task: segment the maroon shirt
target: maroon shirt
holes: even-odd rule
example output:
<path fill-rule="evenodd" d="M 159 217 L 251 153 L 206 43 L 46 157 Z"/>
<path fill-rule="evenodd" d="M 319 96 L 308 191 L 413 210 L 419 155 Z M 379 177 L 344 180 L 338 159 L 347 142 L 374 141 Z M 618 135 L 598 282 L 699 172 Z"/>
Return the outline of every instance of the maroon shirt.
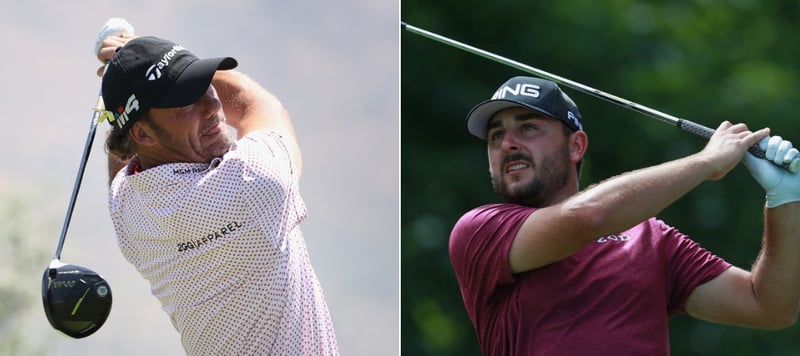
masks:
<path fill-rule="evenodd" d="M 475 328 L 482 353 L 489 355 L 669 355 L 668 317 L 683 311 L 684 303 L 694 288 L 714 278 L 728 268 L 730 264 L 709 252 L 683 234 L 659 220 L 651 218 L 620 234 L 598 238 L 571 256 L 540 268 L 519 274 L 511 274 L 508 258 L 511 244 L 517 232 L 534 208 L 508 204 L 484 205 L 466 213 L 456 224 L 451 234 L 449 247 L 451 262 L 458 280 L 466 310 Z"/>

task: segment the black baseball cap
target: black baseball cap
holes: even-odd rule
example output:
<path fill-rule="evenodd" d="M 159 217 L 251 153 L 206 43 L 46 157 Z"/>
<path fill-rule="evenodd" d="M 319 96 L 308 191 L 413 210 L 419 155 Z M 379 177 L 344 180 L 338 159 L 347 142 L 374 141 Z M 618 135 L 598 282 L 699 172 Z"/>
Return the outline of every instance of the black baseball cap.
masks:
<path fill-rule="evenodd" d="M 581 116 L 575 103 L 561 89 L 556 83 L 548 80 L 532 77 L 518 76 L 510 79 L 500 86 L 490 100 L 485 101 L 472 108 L 467 117 L 467 128 L 470 133 L 479 138 L 486 140 L 488 122 L 494 114 L 505 109 L 515 107 L 521 107 L 530 109 L 561 121 L 574 131 L 583 131 Z"/>
<path fill-rule="evenodd" d="M 164 108 L 181 107 L 195 103 L 207 90 L 217 70 L 226 70 L 235 68 L 238 64 L 234 58 L 226 57 L 200 59 L 179 44 L 155 37 L 146 36 L 133 39 L 120 48 L 109 63 L 102 81 L 102 95 L 106 111 L 111 112 L 106 117 L 115 130 L 126 130 L 152 108 Z"/>

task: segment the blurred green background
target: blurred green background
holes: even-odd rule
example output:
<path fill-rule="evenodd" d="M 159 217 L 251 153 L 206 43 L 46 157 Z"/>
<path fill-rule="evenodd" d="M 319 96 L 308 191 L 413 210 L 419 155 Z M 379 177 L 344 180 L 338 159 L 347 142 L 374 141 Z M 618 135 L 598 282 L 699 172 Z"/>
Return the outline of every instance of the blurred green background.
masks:
<path fill-rule="evenodd" d="M 723 120 L 746 123 L 752 128 L 771 127 L 774 133 L 800 143 L 800 122 L 795 117 L 800 95 L 798 83 L 798 25 L 800 5 L 799 1 L 707 0 L 683 1 L 582 0 L 564 1 L 433 1 L 402 0 L 400 18 L 410 24 L 559 75 L 673 115 L 715 128 Z M 491 189 L 484 143 L 466 133 L 464 118 L 471 107 L 490 96 L 507 78 L 525 73 L 408 32 L 401 32 L 401 335 L 402 355 L 479 355 L 475 334 L 464 309 L 446 251 L 450 229 L 460 215 L 479 204 L 499 201 Z M 677 158 L 702 149 L 705 140 L 645 116 L 567 88 L 566 92 L 578 103 L 590 141 L 581 182 L 581 188 L 622 172 Z M 763 192 L 741 165 L 720 182 L 706 182 L 658 216 L 738 267 L 749 268 L 759 250 L 762 221 Z M 800 355 L 800 326 L 774 332 L 706 323 L 680 315 L 670 321 L 671 346 L 673 355 Z"/>

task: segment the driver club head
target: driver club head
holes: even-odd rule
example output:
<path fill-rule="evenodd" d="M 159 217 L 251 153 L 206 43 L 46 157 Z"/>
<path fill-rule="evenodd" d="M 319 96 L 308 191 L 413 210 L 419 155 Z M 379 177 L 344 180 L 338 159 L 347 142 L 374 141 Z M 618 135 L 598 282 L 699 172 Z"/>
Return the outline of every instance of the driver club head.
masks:
<path fill-rule="evenodd" d="M 90 335 L 97 331 L 104 323 L 109 315 L 112 303 L 112 296 L 110 287 L 107 281 L 97 273 L 87 268 L 70 264 L 65 264 L 54 258 L 44 272 L 42 283 L 42 294 L 44 309 L 48 319 L 52 327 L 73 338 L 82 338 Z"/>

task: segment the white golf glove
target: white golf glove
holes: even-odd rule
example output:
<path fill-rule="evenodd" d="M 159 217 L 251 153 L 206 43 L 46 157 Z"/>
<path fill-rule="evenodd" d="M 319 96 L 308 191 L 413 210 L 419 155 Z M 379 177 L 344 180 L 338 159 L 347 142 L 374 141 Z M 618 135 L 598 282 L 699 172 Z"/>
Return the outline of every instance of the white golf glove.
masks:
<path fill-rule="evenodd" d="M 760 148 L 765 151 L 765 159 L 757 158 L 749 152 L 745 154 L 743 162 L 751 174 L 766 192 L 766 208 L 773 208 L 791 202 L 800 201 L 800 173 L 793 173 L 779 166 L 786 164 L 795 168 L 800 162 L 800 153 L 788 140 L 784 140 L 779 136 L 765 137 L 759 144 Z"/>

